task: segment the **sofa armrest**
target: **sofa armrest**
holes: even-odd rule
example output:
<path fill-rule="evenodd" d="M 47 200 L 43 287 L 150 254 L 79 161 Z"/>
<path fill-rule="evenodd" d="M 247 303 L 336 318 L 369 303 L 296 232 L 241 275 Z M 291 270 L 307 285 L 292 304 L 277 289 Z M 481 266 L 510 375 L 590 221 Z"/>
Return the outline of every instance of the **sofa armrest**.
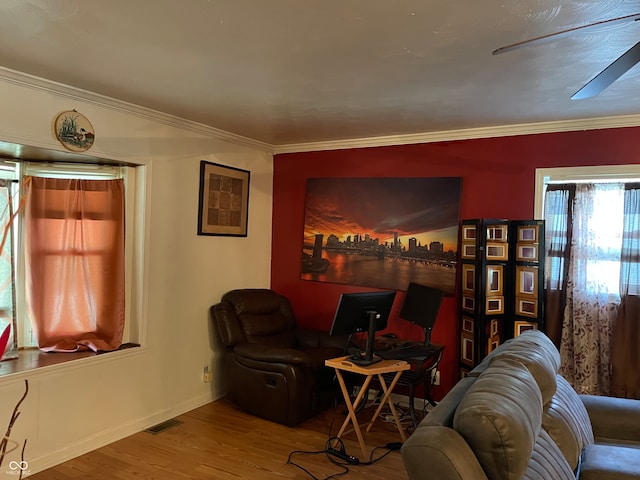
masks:
<path fill-rule="evenodd" d="M 596 442 L 605 443 L 623 443 L 640 444 L 640 400 L 592 395 L 580 395 L 589 415 Z"/>
<path fill-rule="evenodd" d="M 279 363 L 293 365 L 310 365 L 311 361 L 309 357 L 305 352 L 295 349 L 283 347 L 274 347 L 262 344 L 242 343 L 235 346 L 233 350 L 236 355 L 260 362 L 271 363 Z"/>

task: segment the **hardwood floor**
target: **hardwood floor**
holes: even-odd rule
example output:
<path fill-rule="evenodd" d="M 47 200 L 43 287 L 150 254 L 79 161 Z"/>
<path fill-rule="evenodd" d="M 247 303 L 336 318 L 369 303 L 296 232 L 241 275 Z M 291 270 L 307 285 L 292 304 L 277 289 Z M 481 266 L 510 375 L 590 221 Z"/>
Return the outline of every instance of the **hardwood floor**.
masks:
<path fill-rule="evenodd" d="M 182 423 L 156 435 L 146 432 L 141 432 L 42 472 L 28 477 L 34 480 L 130 480 L 237 479 L 259 480 L 276 478 L 293 479 L 323 479 L 342 472 L 347 468 L 333 464 L 324 453 L 295 453 L 290 459 L 310 473 L 286 462 L 293 451 L 322 452 L 331 432 L 334 436 L 345 418 L 346 407 L 341 405 L 305 422 L 293 429 L 243 413 L 224 398 L 177 417 Z M 371 465 L 348 465 L 348 473 L 343 477 L 358 480 L 408 479 L 399 451 L 393 451 Z M 378 419 L 370 432 L 364 436 L 369 448 L 400 441 L 399 431 L 391 424 Z M 343 437 L 347 453 L 357 457 L 363 462 L 370 459 L 363 458 L 355 434 L 351 432 Z M 373 410 L 365 409 L 357 415 L 363 421 L 370 418 Z M 382 448 L 374 451 L 373 458 L 381 457 L 388 449 Z"/>

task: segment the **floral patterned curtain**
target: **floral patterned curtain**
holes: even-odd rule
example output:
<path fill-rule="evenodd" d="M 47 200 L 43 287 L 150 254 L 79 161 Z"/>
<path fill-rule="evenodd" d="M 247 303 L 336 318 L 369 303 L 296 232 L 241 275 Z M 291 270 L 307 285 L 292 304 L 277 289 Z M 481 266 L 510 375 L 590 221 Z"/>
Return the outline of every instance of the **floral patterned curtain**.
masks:
<path fill-rule="evenodd" d="M 619 303 L 616 284 L 613 288 L 608 279 L 618 278 L 622 229 L 623 196 L 624 188 L 623 184 L 577 184 L 574 204 L 572 236 L 567 281 L 567 296 L 562 328 L 561 353 L 562 364 L 560 372 L 579 393 L 603 395 L 608 395 L 610 391 L 611 369 L 611 338 Z M 597 191 L 600 201 L 594 201 Z M 606 237 L 601 236 L 603 231 L 607 233 Z M 606 202 L 602 201 L 604 195 Z"/>

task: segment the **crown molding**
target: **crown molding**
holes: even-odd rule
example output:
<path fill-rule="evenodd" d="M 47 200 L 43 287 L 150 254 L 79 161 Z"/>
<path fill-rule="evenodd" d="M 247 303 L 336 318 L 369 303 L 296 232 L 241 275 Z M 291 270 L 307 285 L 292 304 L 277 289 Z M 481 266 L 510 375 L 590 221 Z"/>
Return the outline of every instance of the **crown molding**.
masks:
<path fill-rule="evenodd" d="M 280 145 L 274 147 L 274 154 L 310 152 L 317 151 L 404 145 L 448 141 L 511 136 L 602 129 L 640 126 L 640 115 L 604 117 L 521 124 L 475 128 L 445 131 L 351 139 L 343 140 Z"/>
<path fill-rule="evenodd" d="M 198 134 L 213 137 L 236 145 L 248 147 L 269 154 L 297 153 L 317 151 L 392 146 L 460 140 L 563 132 L 640 126 L 640 115 L 602 117 L 496 126 L 422 133 L 357 138 L 331 141 L 273 145 L 144 107 L 110 97 L 63 84 L 0 66 L 0 81 L 11 83 L 24 87 L 44 91 L 53 95 L 82 101 L 172 127 Z"/>
<path fill-rule="evenodd" d="M 198 134 L 209 136 L 235 144 L 255 149 L 270 154 L 274 154 L 274 147 L 269 144 L 238 135 L 205 125 L 110 97 L 21 72 L 0 66 L 0 81 L 7 82 L 31 89 L 43 91 L 56 96 L 79 100 L 101 107 L 136 116 L 143 119 Z"/>

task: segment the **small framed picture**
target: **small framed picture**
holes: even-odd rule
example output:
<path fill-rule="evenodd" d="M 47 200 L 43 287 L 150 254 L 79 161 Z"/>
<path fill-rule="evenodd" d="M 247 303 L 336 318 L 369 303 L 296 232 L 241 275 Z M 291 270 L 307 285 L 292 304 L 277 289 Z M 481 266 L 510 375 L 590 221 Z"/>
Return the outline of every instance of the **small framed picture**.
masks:
<path fill-rule="evenodd" d="M 475 291 L 475 265 L 463 264 L 462 269 L 462 286 L 463 292 L 472 293 Z"/>
<path fill-rule="evenodd" d="M 503 297 L 487 297 L 486 299 L 485 314 L 504 314 L 504 301 Z"/>
<path fill-rule="evenodd" d="M 518 226 L 517 231 L 518 238 L 517 239 L 518 242 L 523 242 L 538 243 L 538 225 L 526 225 L 524 226 Z"/>
<path fill-rule="evenodd" d="M 485 253 L 486 251 L 486 260 L 508 260 L 508 252 L 507 243 L 487 243 Z"/>
<path fill-rule="evenodd" d="M 507 224 L 503 225 L 491 225 L 487 226 L 487 241 L 503 242 L 507 242 Z"/>
<path fill-rule="evenodd" d="M 474 339 L 472 335 L 468 333 L 462 332 L 461 337 L 461 362 L 469 366 L 474 366 Z"/>
<path fill-rule="evenodd" d="M 471 296 L 463 295 L 462 298 L 462 309 L 463 309 L 470 312 L 475 312 L 475 298 Z"/>
<path fill-rule="evenodd" d="M 473 318 L 466 316 L 463 315 L 462 320 L 462 331 L 465 332 L 472 334 L 474 333 L 474 326 L 475 322 Z"/>
<path fill-rule="evenodd" d="M 538 317 L 538 304 L 537 300 L 528 299 L 524 298 L 516 297 L 516 314 L 525 316 L 534 317 Z"/>
<path fill-rule="evenodd" d="M 516 296 L 521 295 L 537 298 L 538 292 L 538 268 L 534 267 L 516 266 Z"/>
<path fill-rule="evenodd" d="M 522 244 L 518 243 L 516 249 L 516 261 L 523 261 L 534 262 L 538 261 L 538 244 Z"/>
<path fill-rule="evenodd" d="M 522 333 L 527 330 L 535 330 L 539 329 L 537 323 L 525 321 L 515 321 L 514 324 L 514 337 L 518 336 Z"/>
<path fill-rule="evenodd" d="M 247 237 L 249 189 L 250 171 L 214 163 L 202 160 L 200 164 L 200 172 L 198 218 L 197 235 L 240 236 Z"/>
<path fill-rule="evenodd" d="M 486 295 L 490 296 L 503 295 L 503 265 L 487 265 L 486 270 Z"/>
<path fill-rule="evenodd" d="M 474 243 L 463 243 L 462 246 L 462 251 L 461 255 L 463 259 L 474 259 L 476 255 L 475 250 L 476 252 L 476 247 Z"/>
<path fill-rule="evenodd" d="M 489 353 L 499 346 L 501 342 L 501 337 L 500 332 L 501 328 L 501 320 L 497 319 L 491 319 L 487 328 L 486 334 L 487 338 L 487 354 Z"/>
<path fill-rule="evenodd" d="M 500 345 L 500 343 L 499 339 L 491 338 L 489 338 L 487 344 L 488 342 L 487 349 L 487 354 L 491 353 L 494 350 Z"/>
<path fill-rule="evenodd" d="M 465 241 L 471 240 L 475 241 L 476 237 L 476 226 L 474 225 L 463 225 L 462 228 L 462 240 Z"/>
<path fill-rule="evenodd" d="M 490 337 L 494 337 L 499 335 L 499 320 L 497 319 L 492 319 L 490 323 Z"/>

